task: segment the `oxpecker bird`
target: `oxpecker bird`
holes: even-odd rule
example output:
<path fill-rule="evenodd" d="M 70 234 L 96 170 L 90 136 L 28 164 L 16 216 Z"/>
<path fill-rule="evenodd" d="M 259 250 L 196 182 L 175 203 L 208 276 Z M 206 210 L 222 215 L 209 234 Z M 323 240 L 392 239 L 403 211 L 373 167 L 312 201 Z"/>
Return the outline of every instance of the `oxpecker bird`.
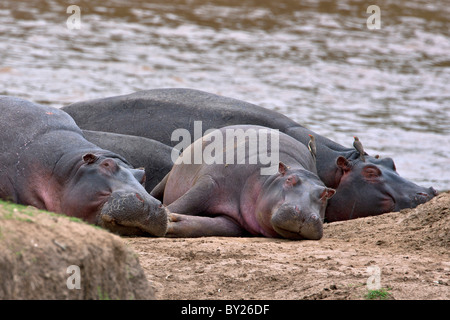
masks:
<path fill-rule="evenodd" d="M 364 162 L 365 162 L 365 158 L 364 154 L 365 154 L 363 146 L 358 137 L 354 136 L 354 138 L 353 147 L 359 152 L 361 160 Z"/>
<path fill-rule="evenodd" d="M 308 148 L 314 160 L 315 162 L 316 160 L 316 148 L 315 137 L 313 135 L 309 134 L 310 140 L 308 143 Z"/>

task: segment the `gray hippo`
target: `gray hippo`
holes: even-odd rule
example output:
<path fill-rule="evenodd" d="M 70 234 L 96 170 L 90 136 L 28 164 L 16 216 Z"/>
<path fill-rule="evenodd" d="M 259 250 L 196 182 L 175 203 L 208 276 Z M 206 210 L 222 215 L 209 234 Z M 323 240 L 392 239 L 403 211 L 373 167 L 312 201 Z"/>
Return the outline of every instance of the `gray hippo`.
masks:
<path fill-rule="evenodd" d="M 245 102 L 196 90 L 176 88 L 172 89 L 158 89 L 142 91 L 127 95 L 78 102 L 62 108 L 72 116 L 82 129 L 105 131 L 140 136 L 156 140 L 173 147 L 178 145 L 181 141 L 172 138 L 172 133 L 179 128 L 186 128 L 192 137 L 196 136 L 194 128 L 195 121 L 202 121 L 202 131 L 210 129 L 239 124 L 254 124 L 276 129 L 291 136 L 307 146 L 310 140 L 309 134 L 315 136 L 316 147 L 317 171 L 320 178 L 327 187 L 336 189 L 336 194 L 328 203 L 326 214 L 326 221 L 336 221 L 381 214 L 387 212 L 414 207 L 429 200 L 438 193 L 433 189 L 421 187 L 403 178 L 397 173 L 393 160 L 389 158 L 380 159 L 366 155 L 364 163 L 360 158 L 359 152 L 353 148 L 348 148 L 340 145 L 303 127 L 296 122 L 279 113 Z M 143 158 L 149 151 L 138 150 Z"/>
<path fill-rule="evenodd" d="M 146 177 L 145 182 L 145 189 L 149 192 L 160 182 L 171 169 L 173 165 L 171 158 L 173 148 L 154 140 L 141 137 L 119 134 L 96 131 L 83 130 L 83 135 L 87 140 L 100 147 L 111 151 L 122 156 L 135 168 L 144 168 Z M 145 149 L 145 156 L 142 154 Z"/>
<path fill-rule="evenodd" d="M 167 213 L 161 202 L 148 194 L 142 184 L 145 180 L 145 171 L 133 169 L 124 158 L 110 151 L 102 149 L 86 140 L 79 128 L 68 114 L 58 109 L 40 105 L 14 97 L 0 96 L 0 127 L 2 128 L 0 150 L 0 198 L 20 204 L 34 206 L 38 208 L 80 218 L 90 223 L 97 224 L 114 232 L 124 235 L 148 235 L 161 236 L 165 234 L 167 226 Z"/>
<path fill-rule="evenodd" d="M 242 126 L 230 126 L 215 130 L 197 140 L 183 151 L 170 172 L 152 192 L 155 197 L 162 197 L 170 212 L 167 237 L 234 236 L 241 236 L 246 234 L 293 239 L 304 239 L 319 240 L 323 234 L 323 223 L 327 201 L 336 191 L 326 187 L 316 174 L 315 162 L 305 146 L 291 137 L 273 130 L 271 134 L 261 135 L 271 129 L 258 126 L 244 125 Z M 261 159 L 269 154 L 278 158 L 274 167 L 271 161 L 272 172 L 268 171 L 268 162 Z M 196 158 L 199 154 L 205 156 L 213 154 L 208 162 L 205 158 L 195 162 Z M 278 136 L 276 140 L 269 139 L 272 133 Z M 214 144 L 215 149 L 207 151 Z"/>

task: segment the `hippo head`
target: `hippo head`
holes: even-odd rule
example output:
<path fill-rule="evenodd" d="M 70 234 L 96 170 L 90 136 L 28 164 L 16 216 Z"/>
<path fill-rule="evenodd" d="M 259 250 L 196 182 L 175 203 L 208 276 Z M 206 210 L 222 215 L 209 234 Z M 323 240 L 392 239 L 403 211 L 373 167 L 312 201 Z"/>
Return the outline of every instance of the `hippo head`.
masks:
<path fill-rule="evenodd" d="M 336 194 L 328 203 L 325 220 L 328 222 L 352 219 L 360 217 L 371 216 L 394 211 L 398 211 L 405 208 L 412 208 L 429 200 L 438 193 L 432 188 L 423 188 L 399 176 L 396 170 L 394 162 L 391 158 L 382 158 L 366 156 L 364 162 L 360 158 L 348 159 L 340 155 L 336 161 L 337 172 L 336 177 Z"/>
<path fill-rule="evenodd" d="M 167 227 L 167 213 L 161 202 L 148 194 L 142 184 L 145 182 L 145 170 L 134 169 L 118 156 L 97 155 L 88 153 L 82 156 L 81 165 L 77 167 L 76 171 L 71 179 L 62 199 L 63 212 L 70 215 L 79 217 L 90 223 L 95 223 L 115 233 L 123 235 L 148 235 L 161 236 L 165 234 Z"/>
<path fill-rule="evenodd" d="M 260 196 L 258 200 L 257 213 L 259 222 L 267 229 L 272 230 L 273 236 L 279 236 L 290 239 L 304 239 L 319 240 L 323 235 L 323 223 L 327 201 L 336 191 L 326 187 L 315 174 L 303 169 L 292 169 L 280 162 L 279 167 L 279 172 L 266 182 L 269 184 L 263 187 L 264 191 Z"/>

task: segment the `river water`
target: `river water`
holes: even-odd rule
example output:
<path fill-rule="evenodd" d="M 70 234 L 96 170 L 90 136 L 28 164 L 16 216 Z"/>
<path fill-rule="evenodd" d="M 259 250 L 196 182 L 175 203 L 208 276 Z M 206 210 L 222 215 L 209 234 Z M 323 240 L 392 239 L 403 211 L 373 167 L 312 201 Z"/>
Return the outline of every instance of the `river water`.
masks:
<path fill-rule="evenodd" d="M 373 1 L 345 0 L 341 1 L 195 0 L 102 1 L 50 0 L 0 0 L 0 94 L 17 96 L 37 102 L 58 107 L 77 101 L 129 93 L 140 90 L 167 87 L 189 87 L 240 99 L 282 112 L 312 130 L 346 146 L 351 147 L 354 135 L 359 136 L 369 154 L 393 158 L 401 175 L 423 186 L 444 190 L 450 189 L 450 3 L 446 1 Z M 80 9 L 80 29 L 74 29 L 73 11 L 66 12 L 69 5 L 77 5 Z M 375 11 L 366 12 L 370 4 L 378 4 L 380 20 L 368 19 Z M 380 29 L 369 29 L 367 19 L 371 23 L 380 22 Z"/>

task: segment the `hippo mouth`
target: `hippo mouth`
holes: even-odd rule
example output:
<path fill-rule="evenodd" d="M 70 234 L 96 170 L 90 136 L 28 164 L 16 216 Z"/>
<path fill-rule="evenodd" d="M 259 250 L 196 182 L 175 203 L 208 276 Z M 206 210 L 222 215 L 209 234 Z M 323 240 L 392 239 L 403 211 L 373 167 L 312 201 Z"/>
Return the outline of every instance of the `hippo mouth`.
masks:
<path fill-rule="evenodd" d="M 406 208 L 414 208 L 418 206 L 427 202 L 439 194 L 434 188 L 430 187 L 427 191 L 428 192 L 418 192 L 408 197 L 403 201 L 402 202 L 400 198 L 400 201 L 396 202 L 394 197 L 394 208 L 390 211 L 385 212 L 399 211 Z"/>
<path fill-rule="evenodd" d="M 323 227 L 321 222 L 320 224 L 316 221 L 312 221 L 310 222 L 306 222 L 299 226 L 299 230 L 295 230 L 295 231 L 291 229 L 274 226 L 274 230 L 284 238 L 294 240 L 320 240 L 323 236 Z"/>
<path fill-rule="evenodd" d="M 168 209 L 157 200 L 148 195 L 144 195 L 135 193 L 113 193 L 106 203 L 103 206 L 98 220 L 98 224 L 112 232 L 124 236 L 164 236 L 167 230 L 168 220 Z"/>
<path fill-rule="evenodd" d="M 323 235 L 323 220 L 317 214 L 301 212 L 297 206 L 287 205 L 283 205 L 272 215 L 271 222 L 273 229 L 280 235 L 285 238 L 295 240 L 320 240 Z"/>

